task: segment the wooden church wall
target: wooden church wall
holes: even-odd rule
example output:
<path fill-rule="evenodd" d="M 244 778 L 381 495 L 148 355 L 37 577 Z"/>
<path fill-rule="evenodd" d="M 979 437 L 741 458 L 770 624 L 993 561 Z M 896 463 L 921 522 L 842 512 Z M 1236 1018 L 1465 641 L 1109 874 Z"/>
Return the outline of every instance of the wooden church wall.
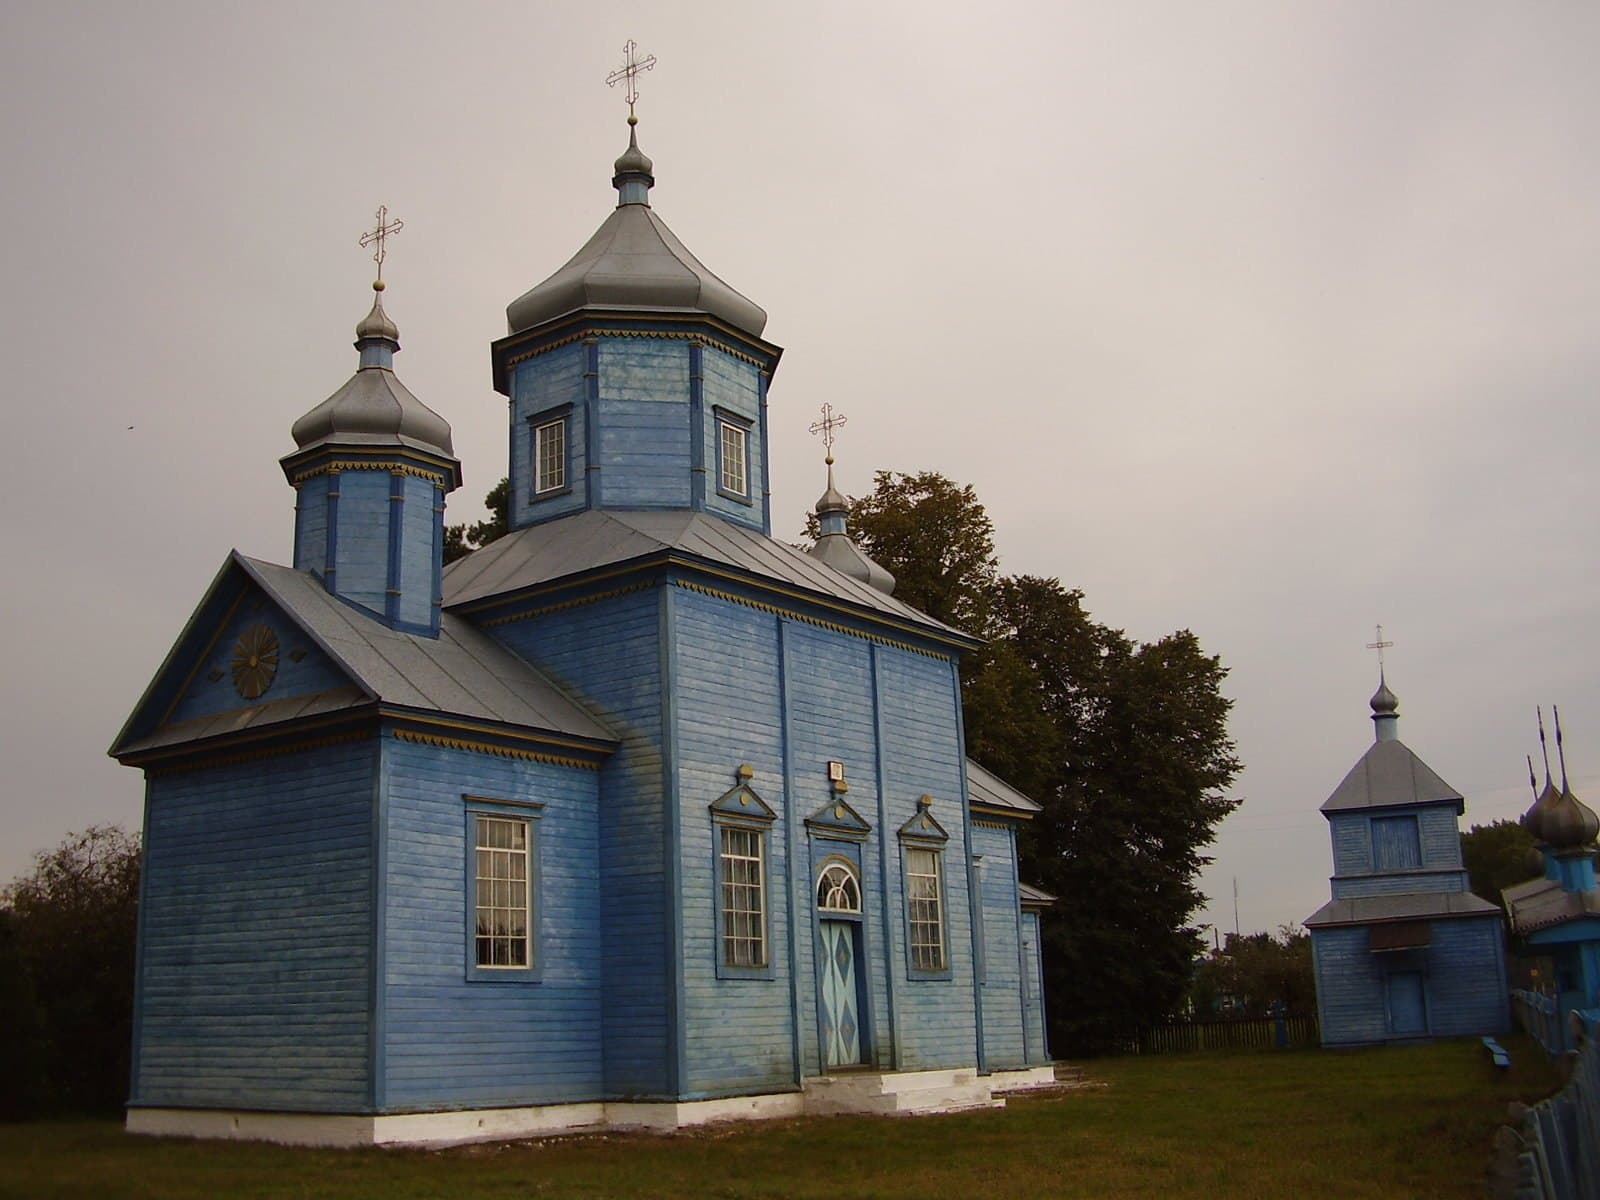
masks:
<path fill-rule="evenodd" d="M 145 827 L 146 880 L 136 999 L 133 1104 L 165 1106 L 360 1110 L 369 1100 L 369 1017 L 372 916 L 371 854 L 375 750 L 372 740 L 336 744 L 231 765 L 152 776 L 148 784 Z"/>
<path fill-rule="evenodd" d="M 390 738 L 383 743 L 389 780 L 384 797 L 384 929 L 380 1107 L 484 1106 L 590 1100 L 602 1095 L 601 997 L 598 814 L 598 771 L 414 743 Z M 535 944 L 532 971 L 478 972 L 470 979 L 468 873 L 471 869 L 470 812 L 476 810 L 531 816 Z M 538 802 L 540 809 L 493 808 L 493 800 Z"/>
<path fill-rule="evenodd" d="M 1364 925 L 1316 930 L 1311 933 L 1322 1039 L 1325 1044 L 1382 1041 L 1388 1037 L 1386 1010 L 1378 959 L 1368 948 L 1368 930 Z"/>
<path fill-rule="evenodd" d="M 510 434 L 511 460 L 509 511 L 511 527 L 515 528 L 575 512 L 587 506 L 588 452 L 587 411 L 585 405 L 585 358 L 589 348 L 578 342 L 546 352 L 516 367 Z M 567 405 L 567 480 L 570 490 L 534 499 L 531 479 L 534 427 L 541 414 L 558 415 L 555 411 Z"/>
<path fill-rule="evenodd" d="M 1502 926 L 1498 919 L 1435 921 L 1427 958 L 1429 1012 L 1432 1031 L 1439 1037 L 1499 1032 L 1508 1027 L 1508 984 L 1504 967 Z"/>
<path fill-rule="evenodd" d="M 1049 1061 L 1044 1021 L 1042 965 L 1040 955 L 1040 920 L 1037 912 L 1027 911 L 1022 914 L 1022 930 L 1024 953 L 1023 999 L 1026 1010 L 1026 1046 L 1027 1060 L 1030 1065 L 1038 1065 Z"/>
<path fill-rule="evenodd" d="M 982 936 L 980 986 L 983 991 L 983 1041 L 986 1065 L 992 1070 L 1018 1068 L 1026 1064 L 1022 1008 L 1022 969 L 1020 955 L 1020 925 L 1013 835 L 1009 829 L 974 823 L 972 830 L 973 855 L 982 855 L 982 869 L 976 873 L 981 887 Z"/>
<path fill-rule="evenodd" d="M 1333 898 L 1340 899 L 1365 896 L 1447 892 L 1456 893 L 1465 889 L 1465 873 L 1460 871 L 1439 871 L 1335 878 L 1331 881 Z"/>
<path fill-rule="evenodd" d="M 764 492 L 765 454 L 759 371 L 755 366 L 736 359 L 712 345 L 701 348 L 701 461 L 706 464 L 705 509 L 736 522 L 763 529 L 765 502 Z M 746 440 L 748 500 L 727 496 L 719 491 L 716 467 L 720 460 L 718 409 L 743 419 L 750 426 Z"/>
<path fill-rule="evenodd" d="M 689 508 L 691 499 L 689 416 L 689 347 L 687 342 L 629 338 L 602 338 L 598 347 L 598 458 L 602 468 L 599 479 L 604 505 L 613 508 Z"/>
<path fill-rule="evenodd" d="M 785 763 L 776 616 L 681 588 L 670 588 L 674 733 L 671 742 L 680 809 L 679 880 L 683 973 L 685 1093 L 695 1096 L 780 1088 L 794 1083 L 789 947 L 789 905 L 785 892 L 790 879 L 788 820 L 794 815 L 784 791 Z M 721 947 L 715 934 L 718 899 L 718 836 L 709 805 L 735 785 L 735 768 L 748 762 L 755 771 L 748 784 L 778 817 L 766 835 L 767 970 L 741 972 L 749 977 L 720 978 Z"/>
<path fill-rule="evenodd" d="M 1361 875 L 1375 871 L 1371 820 L 1373 816 L 1397 815 L 1401 810 L 1388 809 L 1333 814 L 1330 819 L 1336 876 Z M 1422 866 L 1430 868 L 1459 868 L 1461 864 L 1458 824 L 1453 806 L 1442 804 L 1413 810 L 1417 816 Z"/>
<path fill-rule="evenodd" d="M 605 1086 L 608 1097 L 668 1096 L 672 1083 L 668 1057 L 676 973 L 668 962 L 664 792 L 661 724 L 663 637 L 660 589 L 652 589 L 491 627 L 487 630 L 577 695 L 620 736 L 622 744 L 600 772 L 600 909 L 606 933 L 603 952 L 601 1017 L 605 1051 Z"/>

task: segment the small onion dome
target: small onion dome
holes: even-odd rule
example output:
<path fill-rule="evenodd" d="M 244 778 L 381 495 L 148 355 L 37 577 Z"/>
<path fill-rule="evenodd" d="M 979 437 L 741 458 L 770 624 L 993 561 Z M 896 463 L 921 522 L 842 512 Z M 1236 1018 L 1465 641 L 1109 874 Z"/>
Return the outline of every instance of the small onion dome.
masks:
<path fill-rule="evenodd" d="M 1560 801 L 1560 793 L 1548 778 L 1544 787 L 1533 803 L 1520 819 L 1522 825 L 1539 843 L 1547 843 L 1549 839 L 1545 836 L 1544 825 L 1546 816 Z"/>
<path fill-rule="evenodd" d="M 896 582 L 893 575 L 863 552 L 849 537 L 847 528 L 848 500 L 836 488 L 833 481 L 832 456 L 828 460 L 828 486 L 814 508 L 819 518 L 820 534 L 808 554 L 845 575 L 858 580 L 886 595 L 892 595 Z"/>
<path fill-rule="evenodd" d="M 381 294 L 375 294 L 373 307 L 357 326 L 355 331 L 358 349 L 361 342 L 372 339 L 380 339 L 395 342 L 398 349 L 398 328 L 382 308 Z"/>
<path fill-rule="evenodd" d="M 1380 686 L 1369 701 L 1370 706 L 1375 717 L 1382 716 L 1392 716 L 1397 713 L 1398 705 L 1398 700 L 1396 696 L 1387 686 L 1386 682 L 1380 675 Z"/>
<path fill-rule="evenodd" d="M 831 469 L 827 488 L 816 504 L 814 511 L 820 516 L 837 512 L 842 513 L 848 513 L 848 502 L 846 497 L 836 489 L 833 483 Z"/>
<path fill-rule="evenodd" d="M 648 177 L 648 184 L 654 186 L 653 169 L 653 161 L 638 147 L 635 129 L 630 128 L 630 145 L 615 161 L 613 186 L 619 186 L 623 176 L 640 175 Z"/>
<path fill-rule="evenodd" d="M 1564 788 L 1553 804 L 1544 810 L 1540 822 L 1540 832 L 1543 841 L 1556 851 L 1575 850 L 1592 845 L 1600 833 L 1600 816 L 1578 799 L 1568 788 Z"/>

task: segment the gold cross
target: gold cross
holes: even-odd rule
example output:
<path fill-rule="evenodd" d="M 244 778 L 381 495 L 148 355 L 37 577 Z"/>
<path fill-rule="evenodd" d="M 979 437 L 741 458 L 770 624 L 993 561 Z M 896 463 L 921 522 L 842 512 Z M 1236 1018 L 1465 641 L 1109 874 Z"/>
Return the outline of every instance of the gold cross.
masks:
<path fill-rule="evenodd" d="M 611 73 L 606 80 L 608 86 L 614 86 L 620 82 L 626 82 L 625 97 L 629 107 L 629 124 L 637 124 L 633 106 L 638 98 L 637 77 L 640 73 L 652 69 L 656 63 L 656 58 L 652 54 L 641 60 L 635 58 L 637 48 L 636 43 L 631 39 L 624 44 L 625 64 Z"/>
<path fill-rule="evenodd" d="M 1381 671 L 1384 665 L 1384 650 L 1393 646 L 1393 641 L 1384 640 L 1383 633 L 1383 628 L 1380 623 L 1376 628 L 1376 641 L 1372 643 L 1367 643 L 1365 648 L 1377 650 Z"/>
<path fill-rule="evenodd" d="M 358 242 L 361 247 L 375 246 L 373 258 L 377 266 L 377 280 L 374 286 L 380 291 L 382 266 L 386 255 L 386 239 L 403 229 L 403 222 L 397 218 L 392 221 L 388 220 L 386 206 L 380 206 L 375 215 L 376 223 L 374 230 L 364 232 Z"/>
<path fill-rule="evenodd" d="M 824 403 L 821 408 L 822 419 L 809 426 L 809 432 L 814 435 L 821 434 L 827 453 L 827 461 L 831 464 L 833 460 L 831 451 L 834 440 L 834 430 L 847 423 L 847 417 L 841 414 L 836 415 L 830 403 Z"/>

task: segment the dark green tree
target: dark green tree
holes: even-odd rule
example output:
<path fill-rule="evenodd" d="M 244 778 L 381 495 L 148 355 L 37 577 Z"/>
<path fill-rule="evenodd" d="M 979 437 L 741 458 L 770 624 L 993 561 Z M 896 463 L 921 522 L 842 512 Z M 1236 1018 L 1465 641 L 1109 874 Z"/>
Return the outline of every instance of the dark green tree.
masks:
<path fill-rule="evenodd" d="M 0 946 L 0 968 L 14 974 L 0 989 L 25 1016 L 30 997 L 34 1013 L 33 1051 L 7 1046 L 7 1057 L 26 1063 L 32 1053 L 43 1057 L 44 1076 L 35 1089 L 40 1108 L 89 1112 L 118 1110 L 126 1099 L 129 1079 L 133 981 L 141 856 L 139 838 L 115 826 L 95 826 L 70 836 L 54 850 L 37 853 L 32 871 L 0 892 L 0 916 L 8 930 L 9 946 Z"/>
<path fill-rule="evenodd" d="M 1272 1016 L 1274 1005 L 1281 1004 L 1287 1016 L 1311 1016 L 1316 1012 L 1316 995 L 1309 935 L 1298 926 L 1284 925 L 1276 933 L 1228 934 L 1221 953 L 1207 953 L 1197 965 L 1189 995 L 1196 1018 L 1224 1015 L 1257 1018 Z"/>
<path fill-rule="evenodd" d="M 490 515 L 485 521 L 445 526 L 442 561 L 449 563 L 506 535 L 509 531 L 509 479 L 503 478 L 485 497 L 484 504 Z"/>
<path fill-rule="evenodd" d="M 1475 825 L 1460 835 L 1463 862 L 1468 872 L 1470 890 L 1475 894 L 1504 908 L 1502 889 L 1538 876 L 1543 868 L 1534 860 L 1534 838 L 1516 820 L 1498 820 L 1485 825 Z"/>
<path fill-rule="evenodd" d="M 1091 619 L 1080 592 L 1050 578 L 999 575 L 991 524 L 974 491 L 927 472 L 911 476 L 879 471 L 872 495 L 853 502 L 849 528 L 860 546 L 897 576 L 896 597 L 989 640 L 962 664 L 968 753 L 1045 806 L 1022 840 L 1023 872 L 1061 899 L 1044 920 L 1045 973 L 1054 1047 L 1063 1054 L 1112 1050 L 1180 1007 L 1201 942 L 1190 923 L 1203 898 L 1195 885 L 1219 821 L 1238 804 L 1224 794 L 1240 767 L 1225 725 L 1231 702 L 1220 693 L 1226 670 L 1186 629 L 1146 644 Z"/>

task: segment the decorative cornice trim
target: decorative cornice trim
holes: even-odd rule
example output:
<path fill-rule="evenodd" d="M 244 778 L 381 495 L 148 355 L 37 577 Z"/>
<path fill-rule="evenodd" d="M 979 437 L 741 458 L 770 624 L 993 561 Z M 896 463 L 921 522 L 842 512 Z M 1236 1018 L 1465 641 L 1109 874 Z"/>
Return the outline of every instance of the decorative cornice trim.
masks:
<path fill-rule="evenodd" d="M 1003 828 L 1007 826 L 998 822 L 1013 821 L 1028 821 L 1033 819 L 1034 813 L 1019 810 L 989 806 L 979 803 L 969 803 L 969 809 L 976 823 L 992 827 Z M 978 820 L 979 813 L 991 820 Z"/>
<path fill-rule="evenodd" d="M 146 777 L 158 777 L 216 767 L 229 766 L 290 753 L 302 752 L 337 744 L 363 740 L 371 737 L 373 732 L 370 728 L 329 735 L 318 738 L 294 740 L 237 752 L 204 756 L 176 762 L 146 766 Z"/>
<path fill-rule="evenodd" d="M 452 737 L 444 734 L 397 728 L 392 731 L 395 738 L 404 741 L 444 748 L 472 751 L 503 757 L 542 762 L 598 771 L 600 764 L 592 760 L 555 754 L 531 749 L 501 745 L 469 739 Z"/>
<path fill-rule="evenodd" d="M 437 486 L 444 486 L 446 481 L 445 472 L 427 469 L 410 464 L 391 461 L 341 459 L 327 461 L 301 471 L 292 472 L 289 476 L 290 484 L 296 486 L 315 476 L 358 470 L 381 471 L 386 473 L 411 475 L 431 481 Z"/>
<path fill-rule="evenodd" d="M 643 328 L 597 327 L 589 326 L 511 355 L 506 358 L 503 366 L 507 370 L 546 353 L 573 343 L 591 341 L 601 337 L 643 338 L 690 341 L 713 347 L 739 360 L 764 370 L 768 367 L 770 359 L 764 359 L 703 331 L 669 330 Z"/>
<path fill-rule="evenodd" d="M 790 618 L 832 631 L 900 649 L 940 661 L 948 661 L 949 656 L 883 635 L 859 629 L 784 607 L 688 580 L 674 578 L 666 581 L 671 585 L 776 615 Z"/>
<path fill-rule="evenodd" d="M 557 611 L 561 611 L 644 590 L 656 585 L 660 580 L 644 580 L 626 586 L 569 598 L 565 600 L 508 615 L 496 617 L 476 622 L 482 628 L 498 626 L 533 618 Z"/>

